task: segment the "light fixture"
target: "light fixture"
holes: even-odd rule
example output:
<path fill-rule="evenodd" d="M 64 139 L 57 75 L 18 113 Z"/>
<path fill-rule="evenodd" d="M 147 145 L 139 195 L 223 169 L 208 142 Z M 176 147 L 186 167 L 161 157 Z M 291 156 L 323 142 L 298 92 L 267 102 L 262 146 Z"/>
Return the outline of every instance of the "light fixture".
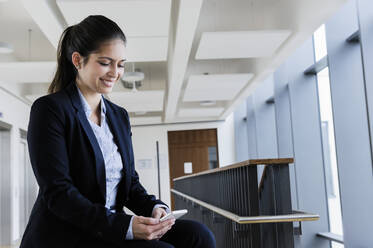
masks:
<path fill-rule="evenodd" d="M 123 87 L 127 89 L 131 89 L 133 93 L 134 92 L 137 92 L 137 88 L 141 87 L 142 86 L 142 82 L 140 81 L 125 81 L 122 79 L 120 79 L 121 82 Z"/>
<path fill-rule="evenodd" d="M 207 101 L 202 101 L 200 102 L 200 106 L 212 106 L 216 104 L 216 101 L 209 100 Z"/>
<path fill-rule="evenodd" d="M 9 54 L 13 52 L 14 50 L 13 51 L 13 46 L 11 44 L 3 42 L 0 42 L 0 53 L 5 54 Z"/>
<path fill-rule="evenodd" d="M 132 71 L 128 72 L 124 72 L 122 76 L 122 80 L 127 82 L 131 82 L 142 81 L 144 78 L 144 73 L 139 70 L 140 69 L 135 69 L 135 66 L 133 62 L 132 64 Z"/>
<path fill-rule="evenodd" d="M 139 69 L 135 69 L 135 66 L 133 62 L 132 65 L 132 71 L 128 72 L 126 72 L 122 75 L 121 80 L 123 87 L 128 89 L 132 89 L 132 92 L 136 93 L 139 86 L 140 88 L 142 84 L 142 80 L 144 80 L 144 73 Z"/>
<path fill-rule="evenodd" d="M 134 72 L 127 72 L 123 73 L 122 80 L 124 81 L 131 82 L 142 81 L 144 78 L 144 73 L 142 72 L 136 71 L 132 71 Z"/>
<path fill-rule="evenodd" d="M 136 93 L 137 92 L 136 83 L 135 81 L 130 81 L 132 82 L 128 82 L 132 84 L 132 88 L 131 92 Z"/>

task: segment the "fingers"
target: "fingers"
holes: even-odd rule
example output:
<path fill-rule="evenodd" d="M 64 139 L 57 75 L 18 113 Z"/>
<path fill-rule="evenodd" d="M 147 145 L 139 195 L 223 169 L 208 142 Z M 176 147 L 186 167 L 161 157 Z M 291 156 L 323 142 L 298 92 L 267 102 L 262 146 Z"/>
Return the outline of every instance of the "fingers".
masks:
<path fill-rule="evenodd" d="M 160 232 L 160 231 L 165 229 L 166 228 L 171 227 L 175 222 L 174 218 L 169 220 L 165 221 L 158 223 L 160 224 L 154 225 L 152 227 L 152 231 L 156 233 Z"/>
<path fill-rule="evenodd" d="M 163 212 L 159 211 L 155 211 L 153 218 L 158 219 L 160 219 Z"/>
<path fill-rule="evenodd" d="M 172 224 L 166 226 L 159 231 L 156 236 L 157 236 L 157 239 L 159 239 L 171 229 L 174 224 L 174 222 L 171 222 Z"/>
<path fill-rule="evenodd" d="M 166 211 L 162 211 L 160 218 L 161 218 L 167 215 L 167 212 Z"/>
<path fill-rule="evenodd" d="M 171 220 L 164 221 L 164 224 L 160 231 L 160 234 L 164 235 L 167 231 L 171 229 L 175 222 L 175 219 L 169 219 Z"/>
<path fill-rule="evenodd" d="M 160 222 L 157 219 L 144 217 L 140 216 L 135 216 L 136 220 L 133 224 L 134 236 L 137 239 L 142 239 L 149 240 L 158 239 L 164 235 L 172 226 L 175 222 L 175 219 L 171 219 L 166 221 Z"/>
<path fill-rule="evenodd" d="M 147 234 L 148 234 L 147 236 L 148 240 L 154 239 L 158 239 L 160 238 L 174 225 L 175 221 L 172 219 L 160 223 L 156 225 L 148 227 Z"/>
<path fill-rule="evenodd" d="M 152 215 L 153 218 L 159 219 L 165 215 L 167 214 L 165 210 L 166 209 L 164 209 L 160 207 L 155 209 L 154 208 Z"/>
<path fill-rule="evenodd" d="M 155 225 L 159 223 L 159 219 L 153 218 L 151 218 L 139 216 L 139 222 L 146 225 Z"/>

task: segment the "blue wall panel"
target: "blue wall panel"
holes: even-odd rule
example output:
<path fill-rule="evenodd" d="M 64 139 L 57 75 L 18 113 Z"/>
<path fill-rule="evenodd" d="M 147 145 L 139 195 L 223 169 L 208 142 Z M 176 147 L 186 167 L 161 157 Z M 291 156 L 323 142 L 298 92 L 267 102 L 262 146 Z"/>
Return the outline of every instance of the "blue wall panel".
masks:
<path fill-rule="evenodd" d="M 239 162 L 250 159 L 249 158 L 248 138 L 247 131 L 247 124 L 245 120 L 247 112 L 246 107 L 246 102 L 244 102 L 236 108 L 234 112 L 234 118 L 235 140 L 235 162 Z"/>
<path fill-rule="evenodd" d="M 294 157 L 293 146 L 293 140 L 291 119 L 290 106 L 290 100 L 288 82 L 288 63 L 286 62 L 280 66 L 274 74 L 274 91 L 276 122 L 277 133 L 278 153 L 280 158 Z M 298 201 L 296 183 L 296 168 L 293 164 L 289 169 L 290 175 L 291 190 L 292 202 L 292 209 L 299 209 L 298 205 Z"/>
<path fill-rule="evenodd" d="M 256 122 L 257 134 L 257 138 L 258 158 L 278 158 L 277 143 L 276 125 L 275 116 L 275 108 L 273 103 L 265 103 L 269 98 L 273 97 L 273 78 L 274 77 L 270 76 L 263 82 L 259 86 L 254 93 L 255 109 Z"/>
<path fill-rule="evenodd" d="M 330 247 L 329 241 L 321 239 L 315 236 L 319 232 L 327 232 L 329 229 L 327 203 L 326 198 L 321 139 L 320 119 L 318 101 L 316 78 L 315 76 L 305 76 L 303 72 L 307 68 L 314 63 L 313 48 L 312 40 L 308 40 L 303 46 L 299 48 L 293 56 L 288 61 L 289 88 L 292 126 L 293 130 L 293 139 L 297 187 L 298 199 L 300 208 L 320 215 L 320 220 L 313 222 L 304 222 L 302 226 L 304 233 L 301 237 L 301 247 L 309 248 L 314 247 L 323 248 Z"/>
<path fill-rule="evenodd" d="M 367 101 L 368 108 L 370 129 L 371 149 L 373 154 L 373 68 L 373 7 L 373 0 L 359 0 L 358 3 L 359 20 L 360 27 L 361 41 L 363 56 L 363 65 L 365 77 L 365 81 Z"/>
<path fill-rule="evenodd" d="M 256 124 L 255 109 L 255 105 L 254 100 L 252 95 L 247 98 L 246 102 L 247 116 L 247 122 L 246 120 L 247 127 L 248 145 L 249 159 L 254 159 L 258 158 L 257 145 L 257 137 Z"/>
<path fill-rule="evenodd" d="M 362 65 L 362 61 L 361 48 L 359 43 L 347 43 L 345 39 L 358 30 L 358 22 L 356 5 L 356 1 L 349 1 L 331 20 L 326 23 L 326 29 L 332 100 L 336 142 L 336 148 L 338 165 L 342 211 L 344 227 L 344 238 L 346 247 L 373 247 L 373 237 L 372 233 L 373 227 L 373 186 L 372 163 L 367 112 L 365 89 Z"/>

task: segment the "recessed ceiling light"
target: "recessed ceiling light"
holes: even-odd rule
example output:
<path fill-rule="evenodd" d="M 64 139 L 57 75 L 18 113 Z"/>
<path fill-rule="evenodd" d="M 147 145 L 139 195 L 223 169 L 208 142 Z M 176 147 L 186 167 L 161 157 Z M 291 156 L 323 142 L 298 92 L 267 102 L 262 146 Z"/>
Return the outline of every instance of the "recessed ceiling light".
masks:
<path fill-rule="evenodd" d="M 3 42 L 0 42 L 0 53 L 4 54 L 8 54 L 13 52 L 13 46 L 11 44 Z"/>
<path fill-rule="evenodd" d="M 136 110 L 135 115 L 144 115 L 148 112 L 144 111 L 137 111 Z"/>
<path fill-rule="evenodd" d="M 200 102 L 200 106 L 212 106 L 216 104 L 216 101 L 209 100 L 207 101 L 202 101 Z"/>

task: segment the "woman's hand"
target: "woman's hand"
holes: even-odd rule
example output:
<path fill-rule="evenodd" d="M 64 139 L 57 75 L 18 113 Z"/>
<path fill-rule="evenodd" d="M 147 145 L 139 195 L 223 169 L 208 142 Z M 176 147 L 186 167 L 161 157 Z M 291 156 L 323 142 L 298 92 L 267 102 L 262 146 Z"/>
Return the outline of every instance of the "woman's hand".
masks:
<path fill-rule="evenodd" d="M 134 216 L 133 220 L 132 227 L 134 238 L 135 239 L 151 240 L 156 239 L 160 239 L 172 226 L 175 222 L 175 218 L 160 222 L 159 219 L 140 216 Z"/>
<path fill-rule="evenodd" d="M 160 207 L 156 208 L 155 208 L 152 213 L 152 217 L 156 219 L 159 219 L 166 215 L 167 213 L 164 208 Z"/>

